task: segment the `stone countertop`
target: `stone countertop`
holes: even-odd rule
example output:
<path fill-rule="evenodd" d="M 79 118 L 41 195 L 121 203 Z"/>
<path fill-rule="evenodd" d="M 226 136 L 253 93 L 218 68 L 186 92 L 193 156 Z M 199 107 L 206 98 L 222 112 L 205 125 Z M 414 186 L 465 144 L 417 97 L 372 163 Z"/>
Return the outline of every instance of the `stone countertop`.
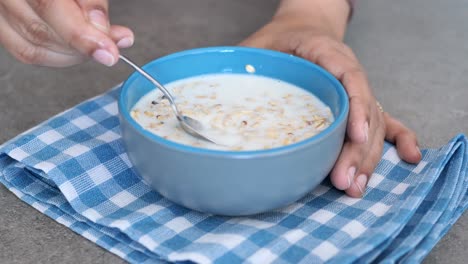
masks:
<path fill-rule="evenodd" d="M 417 132 L 422 147 L 439 147 L 459 133 L 468 133 L 468 44 L 468 32 L 466 28 L 468 20 L 468 0 L 416 0 L 410 1 L 360 0 L 353 20 L 349 28 L 346 41 L 355 51 L 366 69 L 375 94 L 386 110 L 394 115 Z M 136 44 L 125 54 L 142 64 L 154 58 L 179 50 L 203 46 L 234 45 L 269 20 L 279 0 L 250 0 L 226 1 L 212 0 L 184 1 L 180 0 L 136 1 L 113 0 L 111 4 L 112 22 L 130 26 L 136 32 Z M 65 69 L 51 69 L 20 64 L 16 62 L 0 47 L 0 143 L 5 141 L 56 114 L 84 100 L 104 92 L 122 81 L 131 73 L 125 65 L 119 65 L 111 69 L 91 62 L 78 66 Z M 123 263 L 121 259 L 104 250 L 38 212 L 18 199 L 4 187 L 0 185 L 0 263 Z M 424 263 L 464 263 L 468 257 L 468 215 L 464 214 L 426 259 Z"/>

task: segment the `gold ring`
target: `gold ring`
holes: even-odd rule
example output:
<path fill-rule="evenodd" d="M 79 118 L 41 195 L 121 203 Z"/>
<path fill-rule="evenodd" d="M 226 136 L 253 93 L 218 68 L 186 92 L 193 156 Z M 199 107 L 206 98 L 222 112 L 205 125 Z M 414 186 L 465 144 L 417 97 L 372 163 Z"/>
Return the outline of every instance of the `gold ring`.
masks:
<path fill-rule="evenodd" d="M 376 103 L 377 107 L 380 111 L 381 112 L 383 113 L 384 112 L 383 108 L 379 102 L 377 100 Z"/>

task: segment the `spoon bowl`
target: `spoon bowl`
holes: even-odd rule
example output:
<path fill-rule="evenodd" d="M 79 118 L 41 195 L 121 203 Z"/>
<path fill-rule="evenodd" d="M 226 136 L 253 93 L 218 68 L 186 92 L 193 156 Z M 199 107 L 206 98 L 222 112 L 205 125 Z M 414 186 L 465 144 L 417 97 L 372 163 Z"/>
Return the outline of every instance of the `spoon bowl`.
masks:
<path fill-rule="evenodd" d="M 197 120 L 187 116 L 182 115 L 180 121 L 179 119 L 179 115 L 177 118 L 179 121 L 182 128 L 188 133 L 193 136 L 210 142 L 216 144 L 221 145 L 213 140 L 200 131 L 204 131 L 204 127 L 201 122 Z"/>

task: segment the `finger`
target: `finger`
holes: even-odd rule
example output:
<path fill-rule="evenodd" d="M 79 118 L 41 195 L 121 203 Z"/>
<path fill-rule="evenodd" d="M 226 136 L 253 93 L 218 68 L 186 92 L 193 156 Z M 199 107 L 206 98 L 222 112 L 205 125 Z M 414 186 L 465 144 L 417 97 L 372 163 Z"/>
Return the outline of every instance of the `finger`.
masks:
<path fill-rule="evenodd" d="M 341 82 L 345 88 L 349 97 L 350 109 L 348 120 L 347 134 L 351 140 L 360 143 L 366 143 L 369 139 L 370 115 L 370 102 L 375 102 L 372 95 L 370 93 L 370 88 L 365 75 L 360 66 L 341 53 L 334 51 L 330 54 L 326 54 L 320 57 L 317 63 L 333 73 Z"/>
<path fill-rule="evenodd" d="M 132 31 L 129 28 L 117 25 L 112 25 L 110 29 L 110 33 L 111 37 L 120 49 L 121 48 L 127 48 L 131 47 L 134 43 L 134 35 Z"/>
<path fill-rule="evenodd" d="M 400 122 L 392 117 L 388 113 L 384 113 L 384 117 L 386 125 L 386 140 L 396 145 L 397 151 L 400 157 L 405 161 L 411 163 L 417 163 L 421 160 L 422 156 L 421 152 L 418 146 L 416 134 Z"/>
<path fill-rule="evenodd" d="M 365 193 L 366 187 L 368 183 L 369 179 L 369 178 L 366 174 L 362 173 L 361 174 L 357 174 L 350 187 L 345 191 L 347 195 L 354 198 L 358 198 L 362 197 Z"/>
<path fill-rule="evenodd" d="M 16 32 L 1 15 L 0 18 L 0 41 L 4 46 L 12 55 L 23 63 L 40 65 L 54 67 L 64 67 L 77 64 L 83 61 L 85 57 L 81 56 L 69 55 L 49 50 L 31 43 Z"/>
<path fill-rule="evenodd" d="M 349 97 L 350 105 L 350 111 L 348 119 L 347 134 L 351 141 L 362 143 L 369 141 L 370 114 L 370 108 L 371 102 L 375 102 L 366 76 L 360 64 L 349 56 L 345 51 L 341 51 L 335 46 L 334 41 L 321 38 L 322 39 L 308 41 L 306 45 L 296 48 L 296 53 L 301 56 L 321 66 L 330 72 L 342 83 L 346 90 Z"/>
<path fill-rule="evenodd" d="M 369 141 L 366 143 L 358 143 L 351 141 L 347 138 L 339 158 L 331 174 L 331 180 L 335 187 L 341 190 L 346 190 L 352 197 L 359 197 L 365 188 L 364 182 L 367 184 L 368 179 L 380 159 L 385 133 L 385 124 L 383 121 L 382 114 L 374 109 L 371 115 L 372 122 L 370 128 L 371 131 Z M 364 177 L 366 177 L 367 181 L 363 181 Z M 359 182 L 359 186 L 355 184 Z M 359 178 L 358 182 L 355 181 Z"/>
<path fill-rule="evenodd" d="M 368 145 L 369 150 L 366 155 L 363 159 L 361 164 L 355 177 L 353 183 L 346 191 L 347 195 L 354 197 L 362 197 L 366 190 L 367 185 L 373 174 L 378 163 L 381 159 L 384 144 L 385 128 L 382 126 L 377 126 L 375 136 L 373 139 L 372 143 Z"/>
<path fill-rule="evenodd" d="M 347 134 L 350 139 L 355 142 L 363 144 L 369 141 L 369 129 L 371 120 L 370 119 L 370 112 L 367 100 L 359 95 L 349 95 L 349 100 L 350 108 L 348 117 L 347 128 Z"/>
<path fill-rule="evenodd" d="M 268 37 L 272 35 L 269 33 L 270 27 L 269 23 L 268 25 L 263 26 L 260 30 L 258 30 L 247 38 L 242 41 L 237 45 L 243 46 L 247 46 L 259 48 L 266 48 L 273 49 L 275 48 L 271 45 L 276 42 L 272 42 L 270 37 Z"/>
<path fill-rule="evenodd" d="M 134 34 L 129 28 L 117 25 L 110 25 L 108 14 L 108 0 L 77 0 L 79 5 L 88 17 L 89 21 L 99 29 L 110 34 L 110 36 L 119 48 L 128 48 L 132 46 L 134 42 Z"/>
<path fill-rule="evenodd" d="M 267 49 L 274 49 L 274 48 L 271 44 L 271 42 L 269 38 L 267 37 L 261 36 L 261 32 L 258 32 L 246 39 L 239 43 L 240 46 L 244 46 L 251 47 Z"/>
<path fill-rule="evenodd" d="M 341 190 L 345 190 L 349 189 L 352 185 L 363 159 L 367 153 L 367 148 L 362 144 L 358 144 L 347 140 L 344 144 L 342 150 L 336 163 L 330 175 L 331 182 L 337 189 Z"/>
<path fill-rule="evenodd" d="M 84 15 L 88 18 L 89 22 L 93 24 L 95 27 L 104 32 L 108 33 L 110 29 L 110 24 L 108 16 L 108 0 L 76 0 L 78 4 L 84 13 Z"/>
<path fill-rule="evenodd" d="M 48 0 L 27 0 L 31 5 L 37 14 L 60 36 L 61 36 L 68 45 L 76 49 L 83 54 L 91 56 L 97 61 L 105 65 L 110 66 L 114 65 L 117 61 L 118 53 L 118 49 L 112 39 L 104 32 L 98 29 L 84 16 L 80 6 L 74 1 Z"/>
<path fill-rule="evenodd" d="M 132 46 L 134 42 L 134 36 L 132 31 L 128 28 L 123 26 L 115 25 L 111 26 L 109 21 L 108 14 L 108 0 L 77 0 L 79 5 L 88 16 L 88 18 L 92 24 L 102 31 L 110 33 L 111 38 L 112 38 L 119 48 L 128 48 Z"/>
<path fill-rule="evenodd" d="M 15 31 L 32 44 L 38 46 L 54 51 L 71 55 L 76 55 L 63 41 L 31 8 L 26 2 L 14 0 L 3 0 L 3 5 L 0 5 L 0 9 L 8 23 Z"/>

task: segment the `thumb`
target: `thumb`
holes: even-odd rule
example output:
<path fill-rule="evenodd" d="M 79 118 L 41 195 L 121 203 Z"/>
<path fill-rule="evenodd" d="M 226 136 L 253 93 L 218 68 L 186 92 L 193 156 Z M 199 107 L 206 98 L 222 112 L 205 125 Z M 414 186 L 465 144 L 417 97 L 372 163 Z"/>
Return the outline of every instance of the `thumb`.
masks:
<path fill-rule="evenodd" d="M 129 28 L 121 26 L 111 26 L 109 19 L 108 14 L 109 5 L 107 0 L 77 0 L 78 4 L 83 11 L 89 22 L 98 29 L 107 34 L 114 40 L 118 48 L 127 48 L 133 45 L 134 39 L 134 34 Z"/>

